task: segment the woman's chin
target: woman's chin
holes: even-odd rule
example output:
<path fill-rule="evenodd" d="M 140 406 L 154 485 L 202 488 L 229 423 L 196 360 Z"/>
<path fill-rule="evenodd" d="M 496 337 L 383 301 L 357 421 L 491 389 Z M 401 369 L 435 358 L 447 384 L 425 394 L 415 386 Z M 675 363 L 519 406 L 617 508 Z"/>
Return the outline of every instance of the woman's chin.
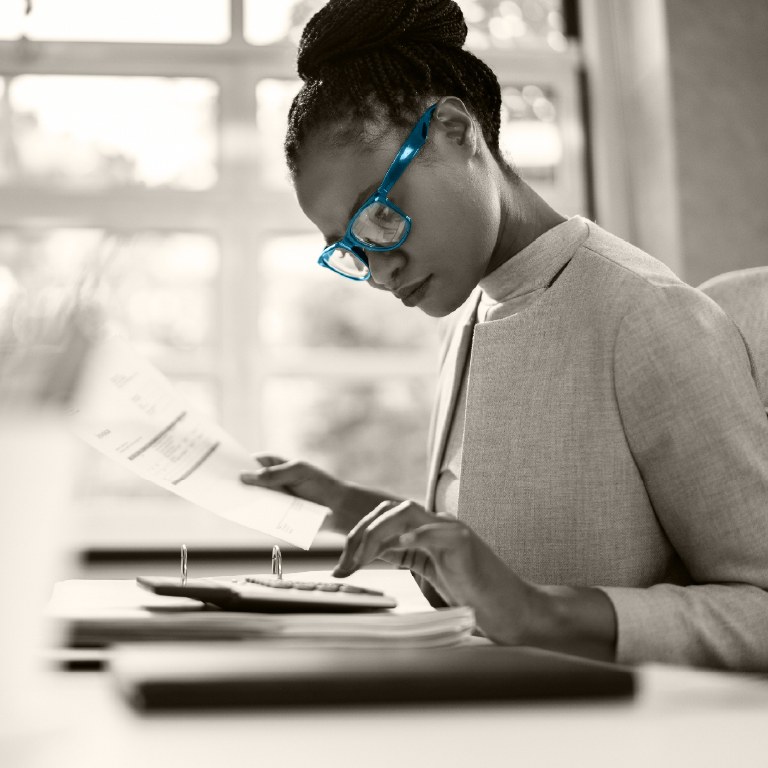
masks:
<path fill-rule="evenodd" d="M 427 315 L 436 318 L 445 317 L 451 314 L 461 307 L 467 300 L 472 293 L 471 289 L 468 293 L 454 293 L 450 295 L 441 294 L 435 291 L 432 295 L 426 296 L 424 300 L 417 305 L 417 308 Z"/>

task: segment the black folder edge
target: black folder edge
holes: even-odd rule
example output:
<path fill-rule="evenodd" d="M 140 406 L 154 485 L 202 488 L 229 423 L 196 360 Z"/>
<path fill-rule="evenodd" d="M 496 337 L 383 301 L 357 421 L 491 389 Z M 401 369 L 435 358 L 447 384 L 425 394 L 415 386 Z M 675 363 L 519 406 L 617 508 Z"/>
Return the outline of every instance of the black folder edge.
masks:
<path fill-rule="evenodd" d="M 253 648 L 253 656 L 240 674 L 217 674 L 215 661 L 211 668 L 190 665 L 187 677 L 178 668 L 171 673 L 145 674 L 135 667 L 136 656 L 121 659 L 119 647 L 111 663 L 113 677 L 120 691 L 136 709 L 144 712 L 178 710 L 283 708 L 364 705 L 409 705 L 496 702 L 611 699 L 632 697 L 636 690 L 635 674 L 631 668 L 530 648 L 506 648 L 494 646 L 408 650 L 365 650 Z M 152 649 L 130 647 L 127 654 L 152 653 Z"/>

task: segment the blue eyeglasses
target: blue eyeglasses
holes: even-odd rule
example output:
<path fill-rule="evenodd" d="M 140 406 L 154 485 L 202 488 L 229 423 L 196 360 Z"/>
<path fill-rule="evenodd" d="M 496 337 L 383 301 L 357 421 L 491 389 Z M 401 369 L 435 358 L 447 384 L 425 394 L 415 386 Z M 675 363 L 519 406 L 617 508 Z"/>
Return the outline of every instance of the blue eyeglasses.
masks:
<path fill-rule="evenodd" d="M 430 120 L 436 108 L 435 103 L 424 113 L 400 148 L 379 187 L 361 206 L 351 219 L 342 239 L 325 248 L 317 263 L 344 277 L 360 281 L 369 280 L 370 270 L 365 250 L 380 252 L 390 251 L 399 248 L 407 238 L 411 227 L 411 218 L 387 198 L 388 194 L 426 142 Z"/>

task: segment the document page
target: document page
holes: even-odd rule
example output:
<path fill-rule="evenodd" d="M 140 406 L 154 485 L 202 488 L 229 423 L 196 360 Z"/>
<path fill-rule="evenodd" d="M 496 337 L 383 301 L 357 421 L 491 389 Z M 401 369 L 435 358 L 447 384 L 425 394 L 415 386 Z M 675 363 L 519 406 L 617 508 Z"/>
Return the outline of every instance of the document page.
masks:
<path fill-rule="evenodd" d="M 139 355 L 120 337 L 112 336 L 101 340 L 94 347 L 83 382 L 71 412 L 74 431 L 97 450 L 145 479 L 222 517 L 303 548 L 309 548 L 328 510 L 316 504 L 267 489 L 243 485 L 239 480 L 240 472 L 254 465 L 250 453 L 213 422 L 190 407 L 160 371 Z"/>

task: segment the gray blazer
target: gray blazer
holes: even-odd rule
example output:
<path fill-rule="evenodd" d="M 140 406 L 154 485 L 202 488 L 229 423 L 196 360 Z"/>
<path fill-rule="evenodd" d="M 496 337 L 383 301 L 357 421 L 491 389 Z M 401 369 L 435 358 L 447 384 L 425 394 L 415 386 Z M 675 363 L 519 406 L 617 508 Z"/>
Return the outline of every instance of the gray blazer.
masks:
<path fill-rule="evenodd" d="M 577 238 L 560 244 L 536 263 L 538 299 L 526 309 L 510 317 L 474 325 L 478 293 L 451 316 L 452 329 L 444 346 L 440 393 L 433 418 L 427 506 L 433 509 L 435 486 L 466 356 L 471 350 L 459 498 L 459 515 L 521 576 L 536 583 L 600 586 L 611 600 L 618 619 L 618 661 L 630 663 L 656 661 L 757 670 L 768 670 L 768 424 L 753 378 L 751 362 L 737 328 L 712 300 L 684 283 L 661 263 L 585 219 Z"/>

